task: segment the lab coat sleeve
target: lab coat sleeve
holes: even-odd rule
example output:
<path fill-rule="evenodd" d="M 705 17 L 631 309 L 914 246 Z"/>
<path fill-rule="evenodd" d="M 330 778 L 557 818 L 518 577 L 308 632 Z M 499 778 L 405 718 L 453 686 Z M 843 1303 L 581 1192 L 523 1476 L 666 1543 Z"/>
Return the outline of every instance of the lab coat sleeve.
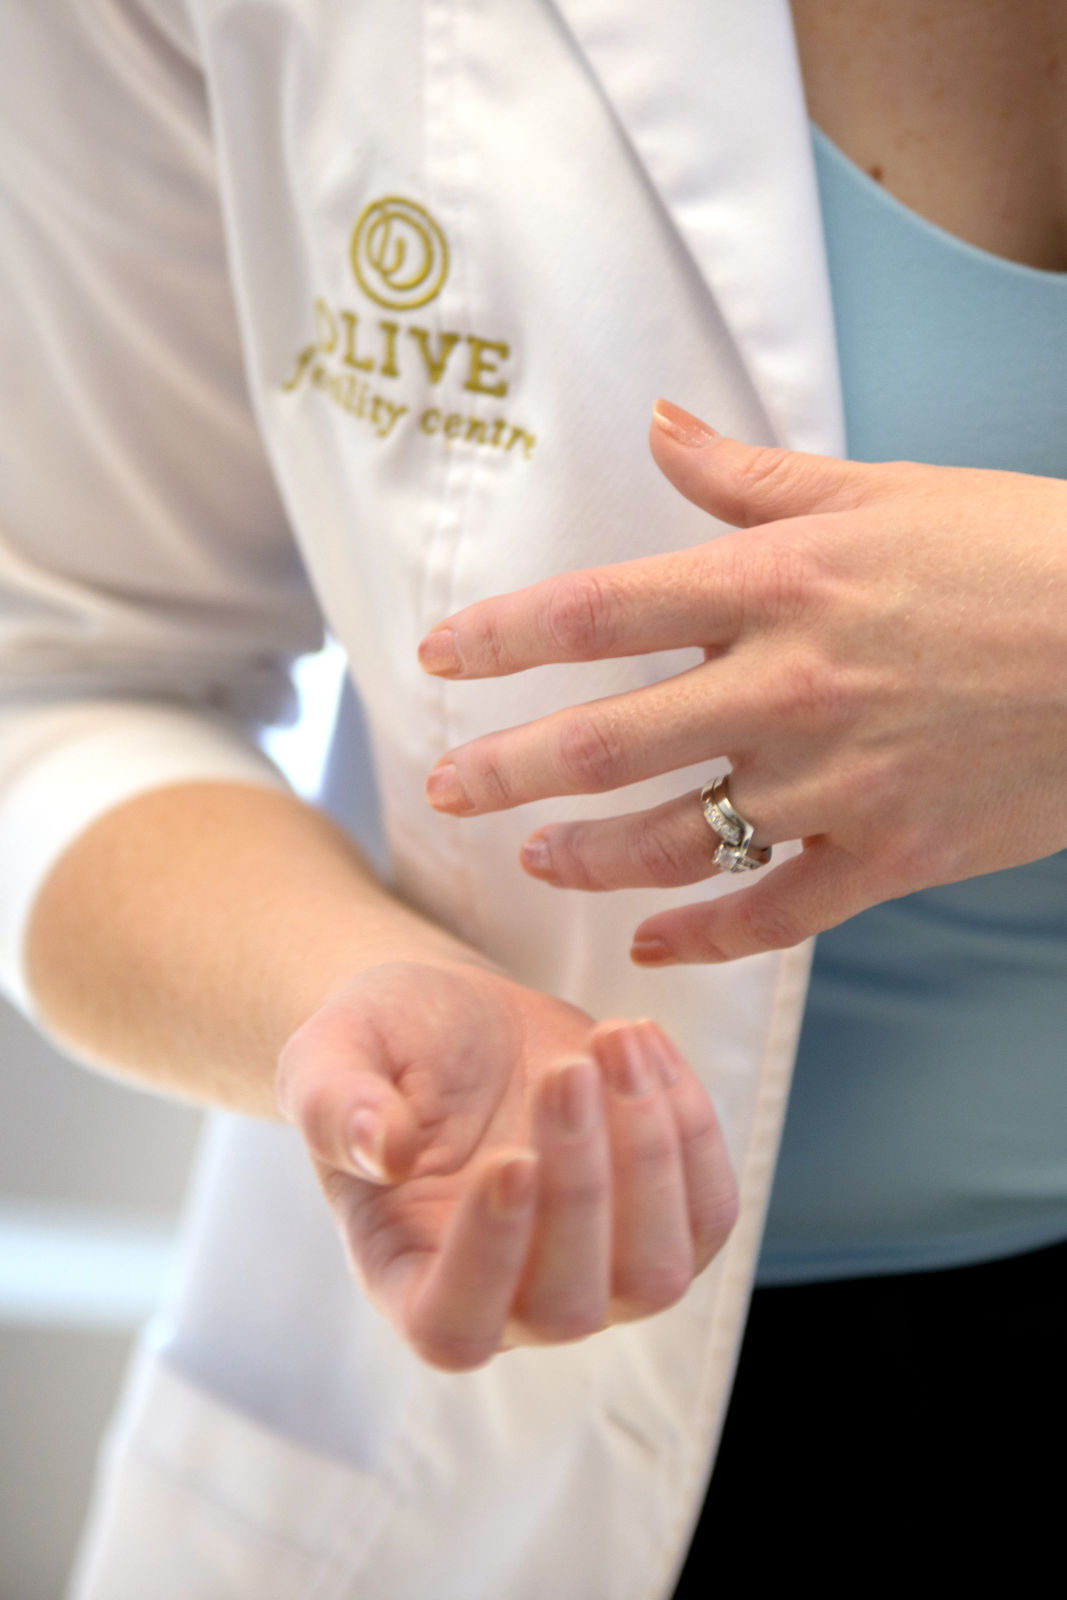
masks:
<path fill-rule="evenodd" d="M 60 853 L 91 821 L 129 797 L 169 783 L 199 779 L 282 783 L 255 743 L 259 726 L 284 719 L 291 701 L 290 661 L 321 643 L 321 619 L 292 538 L 249 405 L 215 183 L 209 109 L 193 46 L 169 0 L 45 0 L 0 8 L 0 982 L 16 1002 L 29 1009 L 20 960 L 24 927 L 38 888 Z"/>

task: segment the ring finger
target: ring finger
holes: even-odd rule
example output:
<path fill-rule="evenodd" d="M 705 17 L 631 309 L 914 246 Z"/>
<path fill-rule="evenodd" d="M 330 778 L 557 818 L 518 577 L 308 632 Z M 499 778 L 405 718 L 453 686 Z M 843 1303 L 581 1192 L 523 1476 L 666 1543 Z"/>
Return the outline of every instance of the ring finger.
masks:
<path fill-rule="evenodd" d="M 722 840 L 708 825 L 701 802 L 701 791 L 696 790 L 648 810 L 601 820 L 553 824 L 537 830 L 524 844 L 519 857 L 526 873 L 554 886 L 596 891 L 630 887 L 674 887 L 701 881 L 721 871 L 714 856 Z M 771 832 L 758 826 L 753 844 L 759 846 L 798 834 Z"/>
<path fill-rule="evenodd" d="M 539 1083 L 534 1110 L 536 1144 L 542 1160 L 536 1229 L 514 1308 L 514 1318 L 526 1339 L 557 1341 L 585 1337 L 604 1325 L 610 1291 L 611 1177 L 600 1075 L 593 1059 L 580 1058 L 559 1064 Z"/>
<path fill-rule="evenodd" d="M 613 1165 L 612 1308 L 614 1320 L 626 1320 L 661 1310 L 676 1302 L 689 1286 L 696 1264 L 683 1157 L 677 1121 L 668 1098 L 668 1085 L 662 1056 L 655 1047 L 652 1023 L 634 1023 L 600 1028 L 592 1043 L 605 1074 L 605 1105 Z"/>

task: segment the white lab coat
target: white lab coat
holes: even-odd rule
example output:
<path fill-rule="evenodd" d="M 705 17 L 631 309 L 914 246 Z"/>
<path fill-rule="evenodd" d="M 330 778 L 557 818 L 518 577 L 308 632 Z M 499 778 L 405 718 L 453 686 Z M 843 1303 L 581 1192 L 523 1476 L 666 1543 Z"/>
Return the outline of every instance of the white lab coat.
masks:
<path fill-rule="evenodd" d="M 17 10 L 0 20 L 12 159 L 11 418 L 25 470 L 0 486 L 4 584 L 16 594 L 0 643 L 12 704 L 0 723 L 0 938 L 10 991 L 20 997 L 19 939 L 38 884 L 59 851 L 96 815 L 127 796 L 178 778 L 216 776 L 273 782 L 245 729 L 276 702 L 284 657 L 315 643 L 318 606 L 349 655 L 368 719 L 394 881 L 402 894 L 528 980 L 603 1015 L 654 1013 L 707 1075 L 738 1170 L 742 1218 L 720 1258 L 673 1311 L 563 1349 L 515 1352 L 458 1379 L 423 1368 L 354 1290 L 294 1135 L 232 1120 L 217 1135 L 190 1224 L 188 1265 L 172 1316 L 224 1319 L 246 1371 L 193 1382 L 162 1347 L 145 1351 L 118 1427 L 76 1589 L 78 1600 L 654 1600 L 669 1594 L 710 1469 L 749 1293 L 802 1004 L 809 952 L 795 950 L 721 968 L 638 972 L 625 959 L 629 932 L 653 902 L 649 895 L 559 896 L 515 869 L 517 844 L 541 820 L 617 810 L 619 796 L 552 802 L 465 822 L 434 815 L 420 798 L 425 773 L 443 749 L 480 733 L 676 670 L 682 658 L 559 667 L 475 686 L 427 679 L 414 663 L 420 634 L 459 605 L 558 571 L 703 542 L 715 527 L 660 480 L 643 444 L 652 398 L 663 392 L 738 437 L 842 454 L 842 426 L 820 219 L 786 0 L 216 0 L 83 0 Z M 704 780 L 719 755 L 711 729 L 706 766 L 639 786 L 623 803 L 648 805 Z"/>

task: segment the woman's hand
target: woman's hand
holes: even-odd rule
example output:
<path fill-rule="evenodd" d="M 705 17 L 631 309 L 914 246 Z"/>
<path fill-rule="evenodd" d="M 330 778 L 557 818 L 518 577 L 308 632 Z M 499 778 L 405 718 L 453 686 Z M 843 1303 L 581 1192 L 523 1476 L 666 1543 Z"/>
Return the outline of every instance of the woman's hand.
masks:
<path fill-rule="evenodd" d="M 867 465 L 748 446 L 718 436 L 677 408 L 660 403 L 652 430 L 652 454 L 675 487 L 709 514 L 742 530 L 677 553 L 566 575 L 465 609 L 427 636 L 420 653 L 425 669 L 456 678 L 495 676 L 539 665 L 699 646 L 704 662 L 659 684 L 575 708 L 475 741 L 443 758 L 427 783 L 428 798 L 441 810 L 470 815 L 551 795 L 603 791 L 700 762 L 728 758 L 730 803 L 755 827 L 755 845 L 800 838 L 804 852 L 756 877 L 742 893 L 652 916 L 637 931 L 633 956 L 641 962 L 718 961 L 795 943 L 884 899 L 1039 858 L 1067 845 L 1067 486 L 1058 480 L 902 463 Z M 522 850 L 525 869 L 551 884 L 589 889 L 686 884 L 712 875 L 715 844 L 694 791 L 642 814 L 542 828 Z"/>
<path fill-rule="evenodd" d="M 673 1304 L 722 1245 L 737 1208 L 734 1181 L 713 1109 L 700 1082 L 653 1022 L 595 1024 L 582 1012 L 478 964 L 436 962 L 394 962 L 365 971 L 338 991 L 287 1043 L 278 1070 L 278 1105 L 307 1141 L 357 1275 L 400 1332 L 425 1360 L 448 1371 L 475 1368 L 510 1343 L 567 1341 L 589 1335 L 608 1323 L 647 1315 Z"/>

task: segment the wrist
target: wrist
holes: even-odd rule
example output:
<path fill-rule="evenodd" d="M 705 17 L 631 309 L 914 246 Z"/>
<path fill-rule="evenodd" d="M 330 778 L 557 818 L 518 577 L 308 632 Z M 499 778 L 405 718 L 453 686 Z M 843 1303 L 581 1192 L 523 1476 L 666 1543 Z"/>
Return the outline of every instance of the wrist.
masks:
<path fill-rule="evenodd" d="M 61 1043 L 84 1060 L 180 1096 L 242 1112 L 274 1117 L 274 1069 L 283 1043 L 348 977 L 388 960 L 480 961 L 477 953 L 386 893 L 348 839 L 329 821 L 289 795 L 237 784 L 183 785 L 142 795 L 98 820 L 62 857 L 39 893 L 27 940 L 29 984 L 41 1019 Z"/>

